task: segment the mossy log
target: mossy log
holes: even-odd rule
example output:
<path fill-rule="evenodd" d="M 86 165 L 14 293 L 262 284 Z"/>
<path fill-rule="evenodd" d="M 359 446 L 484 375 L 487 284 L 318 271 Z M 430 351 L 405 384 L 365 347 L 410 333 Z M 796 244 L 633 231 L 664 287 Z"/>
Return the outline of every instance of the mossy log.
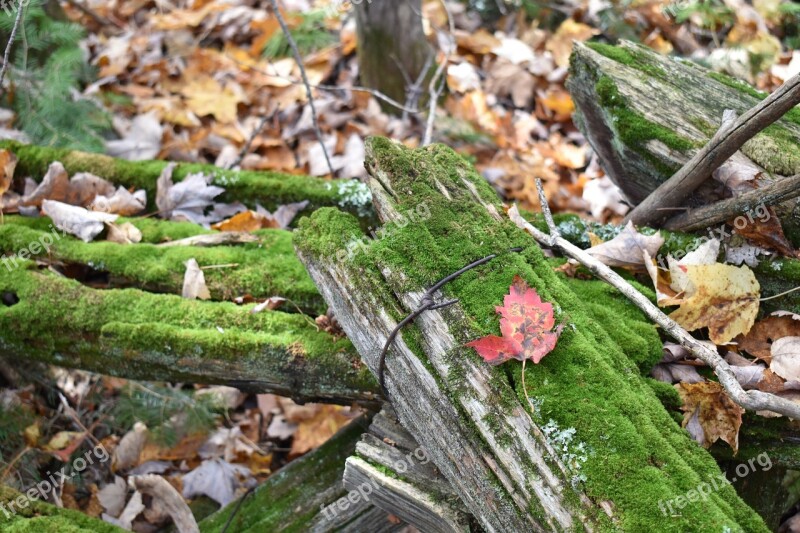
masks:
<path fill-rule="evenodd" d="M 178 163 L 173 172 L 173 179 L 177 182 L 190 174 L 199 172 L 214 177 L 212 184 L 226 189 L 218 200 L 230 202 L 240 201 L 252 208 L 258 203 L 271 210 L 283 204 L 308 200 L 307 212 L 322 206 L 336 206 L 356 212 L 363 211 L 369 200 L 364 194 L 364 188 L 356 180 L 339 180 L 333 181 L 301 175 L 295 175 L 266 171 L 226 170 L 210 164 Z M 0 141 L 0 147 L 13 151 L 19 160 L 15 173 L 15 179 L 22 180 L 28 175 L 38 182 L 44 176 L 50 164 L 55 161 L 61 162 L 70 175 L 80 172 L 89 172 L 127 188 L 143 189 L 147 191 L 148 209 L 155 210 L 156 181 L 161 172 L 167 165 L 167 161 L 129 161 L 98 154 L 24 144 L 13 141 Z"/>
<path fill-rule="evenodd" d="M 634 204 L 638 203 L 688 161 L 695 152 L 707 142 L 719 127 L 724 110 L 731 109 L 741 114 L 767 96 L 746 83 L 710 70 L 690 61 L 665 57 L 643 46 L 623 41 L 619 47 L 596 43 L 575 44 L 567 86 L 576 105 L 576 122 L 600 158 L 604 170 Z M 745 144 L 741 151 L 772 174 L 786 177 L 800 172 L 800 110 L 795 108 Z"/>
<path fill-rule="evenodd" d="M 367 417 L 360 417 L 341 430 L 319 448 L 301 458 L 295 460 L 274 474 L 239 504 L 237 500 L 200 522 L 199 526 L 202 533 L 218 533 L 223 531 L 226 523 L 231 520 L 227 530 L 239 533 L 256 533 L 276 531 L 303 531 L 321 533 L 332 531 L 352 533 L 372 532 L 387 533 L 405 528 L 405 524 L 391 519 L 388 513 L 373 506 L 369 497 L 352 497 L 342 483 L 345 459 L 354 452 L 356 443 L 370 421 Z"/>
<path fill-rule="evenodd" d="M 387 357 L 386 381 L 391 400 L 401 422 L 426 451 L 473 516 L 489 531 L 644 530 L 676 531 L 697 530 L 765 531 L 764 523 L 727 485 L 712 493 L 708 500 L 683 506 L 679 515 L 666 517 L 662 503 L 685 494 L 720 472 L 712 457 L 676 424 L 640 373 L 661 358 L 661 343 L 654 327 L 629 302 L 603 283 L 568 279 L 559 274 L 529 237 L 507 220 L 492 188 L 456 153 L 440 144 L 413 151 L 382 138 L 367 142 L 369 182 L 377 215 L 391 230 L 364 244 L 363 252 L 348 259 L 338 252 L 354 237 L 362 237 L 357 219 L 338 210 L 322 209 L 300 222 L 295 241 L 300 257 L 370 370 L 378 372 L 380 350 L 397 322 L 419 305 L 425 287 L 479 258 L 498 252 L 494 261 L 470 271 L 443 288 L 442 300 L 459 299 L 455 305 L 423 313 L 399 335 Z M 554 351 L 538 365 L 527 365 L 528 405 L 521 387 L 521 365 L 516 362 L 490 368 L 464 343 L 499 330 L 495 307 L 503 298 L 515 275 L 520 275 L 558 310 L 556 320 L 568 322 Z M 410 216 L 421 208 L 432 216 L 416 220 Z M 524 247 L 521 253 L 504 253 L 512 247 Z"/>
<path fill-rule="evenodd" d="M 318 401 L 342 403 L 375 401 L 377 388 L 373 378 L 360 362 L 350 343 L 319 330 L 307 315 L 278 311 L 251 313 L 251 306 L 238 306 L 229 302 L 208 302 L 184 299 L 176 295 L 154 294 L 135 289 L 98 290 L 38 267 L 31 261 L 21 259 L 15 268 L 0 268 L 0 291 L 4 305 L 0 307 L 0 346 L 5 359 L 34 360 L 134 379 L 226 384 L 246 390 L 277 393 L 301 401 Z"/>
<path fill-rule="evenodd" d="M 230 301 L 239 296 L 249 295 L 255 298 L 283 297 L 292 300 L 284 308 L 295 311 L 297 307 L 314 316 L 324 314 L 327 307 L 294 251 L 289 230 L 267 229 L 254 232 L 254 242 L 244 244 L 207 247 L 185 246 L 157 246 L 161 242 L 174 241 L 192 236 L 213 233 L 193 223 L 159 221 L 147 218 L 134 218 L 127 220 L 143 232 L 143 242 L 138 244 L 119 244 L 100 240 L 87 243 L 54 229 L 49 218 L 31 218 L 9 215 L 0 227 L 0 253 L 6 270 L 18 264 L 17 254 L 24 249 L 30 258 L 57 266 L 64 270 L 84 270 L 84 276 L 94 278 L 96 285 L 109 289 L 131 287 L 157 293 L 181 294 L 187 259 L 195 258 L 203 271 L 212 300 Z"/>
<path fill-rule="evenodd" d="M 58 533 L 121 533 L 125 530 L 75 510 L 61 508 L 42 501 L 28 498 L 25 494 L 16 491 L 6 486 L 0 485 L 0 531 L 7 533 L 35 533 L 39 532 Z"/>

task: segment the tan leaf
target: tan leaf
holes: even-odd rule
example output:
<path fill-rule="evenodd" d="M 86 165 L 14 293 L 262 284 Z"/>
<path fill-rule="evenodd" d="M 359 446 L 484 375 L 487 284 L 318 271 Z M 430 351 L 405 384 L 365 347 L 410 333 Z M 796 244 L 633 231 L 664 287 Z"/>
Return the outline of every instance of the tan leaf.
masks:
<path fill-rule="evenodd" d="M 9 150 L 3 148 L 0 152 L 0 196 L 2 196 L 10 187 L 13 181 L 14 173 L 18 160 L 15 154 Z"/>
<path fill-rule="evenodd" d="M 546 42 L 546 49 L 552 53 L 556 63 L 560 67 L 565 67 L 569 65 L 569 58 L 572 51 L 573 41 L 577 41 L 582 42 L 600 33 L 600 31 L 585 24 L 575 21 L 571 18 L 567 18 L 559 27 L 551 38 Z"/>
<path fill-rule="evenodd" d="M 187 97 L 187 107 L 199 116 L 212 115 L 219 121 L 223 123 L 232 123 L 236 121 L 238 113 L 237 108 L 238 104 L 244 102 L 246 99 L 242 90 L 237 84 L 230 82 L 224 87 L 216 80 L 210 76 L 201 76 L 190 81 L 181 91 L 183 95 Z"/>
<path fill-rule="evenodd" d="M 772 343 L 771 350 L 772 360 L 770 364 L 770 368 L 774 373 L 788 381 L 800 380 L 800 337 L 797 336 L 793 337 L 783 337 L 776 340 Z"/>
<path fill-rule="evenodd" d="M 671 318 L 690 331 L 705 327 L 709 327 L 709 337 L 717 345 L 727 343 L 739 334 L 746 334 L 751 328 L 758 314 L 760 286 L 752 271 L 747 266 L 737 267 L 718 263 L 711 265 L 692 265 L 682 266 L 693 286 L 693 290 L 682 303 L 680 308 L 671 314 Z"/>
<path fill-rule="evenodd" d="M 132 244 L 141 242 L 143 236 L 140 230 L 130 222 L 119 225 L 115 224 L 107 224 L 108 230 L 107 241 L 122 244 Z"/>
<path fill-rule="evenodd" d="M 690 384 L 680 383 L 675 386 L 683 402 L 681 409 L 684 411 L 683 427 L 687 429 L 694 439 L 707 449 L 720 438 L 727 443 L 734 449 L 734 454 L 738 453 L 738 435 L 744 409 L 735 403 L 730 398 L 719 383 L 707 381 L 702 383 Z"/>
<path fill-rule="evenodd" d="M 616 267 L 640 268 L 645 264 L 645 260 L 643 252 L 647 251 L 650 256 L 655 256 L 658 250 L 664 242 L 664 238 L 658 233 L 648 236 L 641 234 L 634 227 L 630 221 L 621 232 L 614 238 L 597 246 L 587 249 L 588 253 L 606 265 Z"/>
<path fill-rule="evenodd" d="M 182 293 L 182 297 L 189 299 L 198 299 L 207 300 L 211 298 L 210 292 L 206 285 L 204 275 L 197 262 L 196 259 L 192 258 L 185 262 L 186 270 L 184 278 Z"/>

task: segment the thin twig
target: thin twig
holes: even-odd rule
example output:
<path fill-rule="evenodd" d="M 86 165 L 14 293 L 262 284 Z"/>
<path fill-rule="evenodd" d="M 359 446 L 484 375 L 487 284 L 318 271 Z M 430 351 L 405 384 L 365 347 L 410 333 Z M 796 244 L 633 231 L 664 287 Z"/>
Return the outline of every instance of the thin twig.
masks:
<path fill-rule="evenodd" d="M 260 134 L 270 117 L 266 115 L 264 115 L 259 123 L 251 133 L 239 153 L 237 157 L 228 168 L 231 169 L 240 165 L 249 152 L 256 137 Z"/>
<path fill-rule="evenodd" d="M 758 299 L 760 300 L 758 301 L 767 301 L 772 299 L 781 297 L 796 291 L 800 290 L 800 287 L 796 287 L 791 289 L 790 289 L 774 295 L 767 297 Z"/>
<path fill-rule="evenodd" d="M 744 391 L 727 362 L 720 357 L 718 353 L 697 340 L 682 327 L 661 311 L 658 307 L 609 267 L 560 236 L 547 235 L 526 221 L 519 213 L 517 207 L 513 206 L 507 213 L 516 225 L 529 233 L 541 244 L 548 246 L 550 242 L 554 242 L 553 247 L 580 263 L 596 276 L 616 288 L 670 336 L 694 356 L 707 364 L 717 375 L 719 382 L 733 400 L 742 407 L 753 411 L 768 410 L 796 419 L 800 419 L 800 405 L 786 399 L 756 390 Z"/>
<path fill-rule="evenodd" d="M 655 190 L 626 217 L 625 222 L 631 221 L 636 225 L 643 225 L 659 219 L 662 215 L 656 208 L 678 206 L 692 192 L 698 187 L 723 163 L 752 138 L 761 131 L 779 119 L 796 105 L 800 103 L 800 73 L 787 80 L 772 94 L 741 116 L 727 124 L 724 115 L 721 128 L 701 150 L 675 174 Z"/>
<path fill-rule="evenodd" d="M 664 225 L 664 229 L 689 232 L 704 229 L 715 224 L 724 222 L 742 213 L 750 211 L 759 206 L 771 206 L 800 196 L 800 174 L 781 179 L 759 189 L 748 192 L 734 198 L 723 200 L 707 206 L 700 207 L 672 217 Z"/>
<path fill-rule="evenodd" d="M 439 64 L 435 73 L 429 84 L 429 107 L 425 131 L 422 139 L 421 146 L 425 146 L 431 144 L 438 100 L 446 84 L 446 80 L 443 75 L 447 67 L 454 48 L 455 24 L 445 0 L 442 0 L 441 3 L 447 17 L 449 27 L 448 44 L 443 61 Z"/>
<path fill-rule="evenodd" d="M 0 71 L 0 94 L 4 93 L 3 83 L 9 64 L 11 49 L 15 40 L 23 16 L 24 8 L 21 2 L 20 2 L 14 24 L 11 32 L 10 37 L 5 49 L 2 67 Z"/>
<path fill-rule="evenodd" d="M 331 175 L 334 176 L 335 172 L 333 167 L 320 129 L 312 92 L 300 51 L 277 5 L 277 0 L 269 0 L 273 10 L 286 39 L 292 50 L 296 62 L 300 71 L 311 111 L 313 126 Z"/>
<path fill-rule="evenodd" d="M 546 222 L 551 237 L 555 238 L 559 233 L 551 212 L 546 197 L 541 179 L 537 178 L 535 180 L 542 212 Z"/>
<path fill-rule="evenodd" d="M 444 277 L 428 289 L 423 295 L 420 301 L 421 306 L 412 312 L 400 321 L 390 333 L 379 356 L 379 366 L 378 375 L 379 381 L 384 397 L 388 399 L 389 395 L 385 385 L 386 356 L 390 347 L 403 327 L 412 321 L 426 310 L 432 310 L 441 308 L 456 303 L 458 300 L 450 300 L 440 303 L 435 303 L 433 299 L 435 293 L 447 283 L 455 279 L 466 272 L 490 261 L 500 254 L 495 253 L 475 261 L 469 264 L 455 272 Z M 510 248 L 508 252 L 520 252 L 523 248 Z"/>

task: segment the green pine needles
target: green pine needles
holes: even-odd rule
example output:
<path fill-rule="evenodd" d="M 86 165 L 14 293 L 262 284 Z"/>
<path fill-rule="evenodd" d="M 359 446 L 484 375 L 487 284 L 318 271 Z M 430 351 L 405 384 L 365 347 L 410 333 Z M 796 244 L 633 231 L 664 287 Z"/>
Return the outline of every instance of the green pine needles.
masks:
<path fill-rule="evenodd" d="M 94 72 L 87 62 L 79 44 L 85 33 L 82 27 L 65 20 L 58 20 L 45 11 L 45 0 L 32 0 L 28 2 L 16 2 L 25 12 L 12 49 L 9 76 L 11 88 L 3 97 L 3 105 L 14 109 L 17 115 L 17 126 L 25 132 L 34 144 L 99 152 L 104 150 L 103 134 L 110 129 L 110 118 L 96 103 L 80 95 L 80 88 L 92 80 Z M 0 11 L 0 36 L 3 49 L 9 38 L 18 11 Z"/>

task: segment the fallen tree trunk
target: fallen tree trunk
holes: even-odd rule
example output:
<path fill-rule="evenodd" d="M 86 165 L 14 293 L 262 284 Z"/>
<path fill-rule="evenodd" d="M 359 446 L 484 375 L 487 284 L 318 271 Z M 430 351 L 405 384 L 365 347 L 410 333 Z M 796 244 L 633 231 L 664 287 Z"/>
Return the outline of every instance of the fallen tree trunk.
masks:
<path fill-rule="evenodd" d="M 646 47 L 623 41 L 619 47 L 596 43 L 576 44 L 571 61 L 570 76 L 567 85 L 576 106 L 576 122 L 600 158 L 604 171 L 635 205 L 641 201 L 689 160 L 714 134 L 719 127 L 724 110 L 729 109 L 741 114 L 767 96 L 745 83 L 725 75 L 708 70 L 692 62 L 665 57 Z M 783 176 L 800 173 L 800 110 L 794 109 L 743 145 L 741 151 L 770 173 Z"/>
<path fill-rule="evenodd" d="M 375 208 L 386 229 L 381 238 L 364 244 L 363 253 L 347 261 L 338 253 L 353 238 L 363 237 L 355 217 L 326 208 L 301 221 L 295 237 L 298 253 L 366 364 L 377 373 L 381 348 L 398 322 L 419 305 L 426 286 L 491 253 L 500 254 L 493 262 L 470 271 L 443 288 L 442 301 L 457 298 L 457 305 L 424 313 L 398 335 L 387 360 L 386 381 L 391 401 L 402 423 L 427 452 L 469 510 L 487 531 L 516 531 L 620 528 L 624 530 L 664 529 L 663 502 L 676 498 L 720 471 L 711 457 L 680 430 L 638 372 L 660 359 L 661 344 L 654 328 L 623 298 L 601 283 L 567 280 L 555 274 L 539 248 L 505 218 L 492 190 L 461 157 L 442 145 L 411 151 L 382 138 L 368 141 L 367 162 Z M 538 366 L 529 365 L 525 376 L 532 405 L 524 405 L 519 363 L 491 368 L 463 343 L 498 330 L 494 307 L 501 301 L 516 273 L 524 277 L 569 322 L 554 352 Z M 713 493 L 707 502 L 683 508 L 679 517 L 671 517 L 667 526 L 676 530 L 731 527 L 751 531 L 765 530 L 762 520 L 727 486 Z M 515 246 L 525 248 L 522 254 L 504 253 Z M 412 216 L 421 212 L 433 213 L 429 218 Z"/>

